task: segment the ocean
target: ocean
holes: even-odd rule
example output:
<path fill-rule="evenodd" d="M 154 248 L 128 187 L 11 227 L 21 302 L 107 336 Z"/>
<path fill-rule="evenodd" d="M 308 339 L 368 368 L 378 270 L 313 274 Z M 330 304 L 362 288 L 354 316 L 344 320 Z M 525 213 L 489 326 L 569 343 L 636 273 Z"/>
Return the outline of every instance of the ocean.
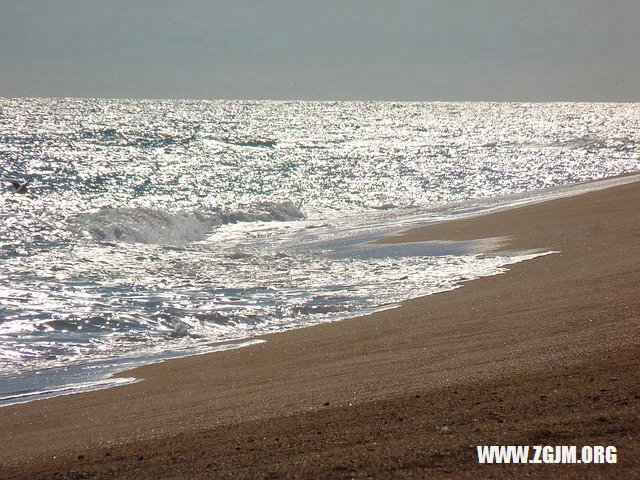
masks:
<path fill-rule="evenodd" d="M 604 183 L 571 184 L 634 172 L 640 169 L 640 104 L 571 103 L 315 102 L 76 99 L 51 99 L 0 99 L 0 177 L 32 180 L 25 195 L 15 194 L 7 181 L 0 202 L 0 405 L 108 386 L 128 379 L 109 379 L 110 373 L 141 364 L 263 341 L 259 335 L 341 319 L 396 306 L 404 300 L 455 288 L 472 279 L 501 273 L 513 263 L 551 252 L 487 253 L 484 241 L 378 245 L 371 242 L 412 226 L 458 218 L 627 181 L 626 176 Z"/>

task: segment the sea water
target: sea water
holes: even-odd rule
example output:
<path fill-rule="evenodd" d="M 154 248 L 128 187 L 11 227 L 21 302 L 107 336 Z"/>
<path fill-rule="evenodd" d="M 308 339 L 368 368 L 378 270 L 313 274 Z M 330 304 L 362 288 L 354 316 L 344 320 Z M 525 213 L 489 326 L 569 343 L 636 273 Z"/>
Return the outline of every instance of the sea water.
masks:
<path fill-rule="evenodd" d="M 0 199 L 0 404 L 103 386 L 108 373 L 142 363 L 215 349 L 210 344 L 223 341 L 256 342 L 255 336 L 336 320 L 397 305 L 402 300 L 455 288 L 467 280 L 503 272 L 508 265 L 546 252 L 488 253 L 482 242 L 439 242 L 382 246 L 369 242 L 411 226 L 449 219 L 597 187 L 592 184 L 566 189 L 563 185 L 636 171 L 640 166 L 640 104 L 304 102 L 77 99 L 0 99 L 0 177 L 31 179 L 27 195 L 12 194 L 8 182 Z"/>

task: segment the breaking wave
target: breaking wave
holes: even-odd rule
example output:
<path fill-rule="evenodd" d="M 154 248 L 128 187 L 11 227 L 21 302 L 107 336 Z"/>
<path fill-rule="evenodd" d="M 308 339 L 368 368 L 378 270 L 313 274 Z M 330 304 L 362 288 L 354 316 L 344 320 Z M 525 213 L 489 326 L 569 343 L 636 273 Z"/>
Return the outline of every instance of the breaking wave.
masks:
<path fill-rule="evenodd" d="M 79 226 L 82 231 L 86 232 L 95 240 L 103 242 L 113 242 L 176 245 L 202 241 L 218 226 L 231 223 L 250 222 L 288 221 L 303 219 L 304 215 L 295 205 L 288 203 L 265 202 L 256 205 L 249 211 L 215 211 L 205 212 L 199 211 L 174 213 L 146 208 L 108 208 L 79 217 Z"/>

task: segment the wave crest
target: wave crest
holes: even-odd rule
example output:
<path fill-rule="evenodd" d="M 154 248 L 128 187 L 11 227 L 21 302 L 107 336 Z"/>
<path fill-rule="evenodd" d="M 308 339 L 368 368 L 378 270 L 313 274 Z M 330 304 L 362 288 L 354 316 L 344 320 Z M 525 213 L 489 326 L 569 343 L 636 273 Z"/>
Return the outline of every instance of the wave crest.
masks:
<path fill-rule="evenodd" d="M 204 212 L 200 211 L 172 213 L 148 208 L 133 208 L 103 209 L 97 212 L 80 216 L 80 228 L 88 233 L 95 240 L 106 242 L 138 243 L 149 244 L 180 245 L 204 240 L 215 227 L 225 224 L 247 222 L 291 221 L 304 218 L 304 214 L 294 205 L 288 202 L 282 203 L 266 202 L 255 205 L 250 211 L 218 211 Z"/>

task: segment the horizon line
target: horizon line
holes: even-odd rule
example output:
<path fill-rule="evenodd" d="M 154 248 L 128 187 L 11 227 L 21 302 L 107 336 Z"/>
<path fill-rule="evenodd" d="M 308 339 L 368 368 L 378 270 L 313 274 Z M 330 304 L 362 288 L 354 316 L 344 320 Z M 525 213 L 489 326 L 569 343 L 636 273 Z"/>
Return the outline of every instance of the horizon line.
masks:
<path fill-rule="evenodd" d="M 0 99 L 27 100 L 43 99 L 58 100 L 120 100 L 143 101 L 208 101 L 213 102 L 220 101 L 263 102 L 285 103 L 290 102 L 305 103 L 344 103 L 348 102 L 355 103 L 497 103 L 543 104 L 548 103 L 591 103 L 614 104 L 629 104 L 640 103 L 640 100 L 543 100 L 469 99 L 465 100 L 455 99 L 414 99 L 410 100 L 345 98 L 331 99 L 294 99 L 261 97 L 233 98 L 221 97 L 217 98 L 191 97 L 173 97 L 111 96 L 73 96 L 59 95 L 55 96 L 35 95 L 28 95 L 8 96 L 0 95 Z"/>

